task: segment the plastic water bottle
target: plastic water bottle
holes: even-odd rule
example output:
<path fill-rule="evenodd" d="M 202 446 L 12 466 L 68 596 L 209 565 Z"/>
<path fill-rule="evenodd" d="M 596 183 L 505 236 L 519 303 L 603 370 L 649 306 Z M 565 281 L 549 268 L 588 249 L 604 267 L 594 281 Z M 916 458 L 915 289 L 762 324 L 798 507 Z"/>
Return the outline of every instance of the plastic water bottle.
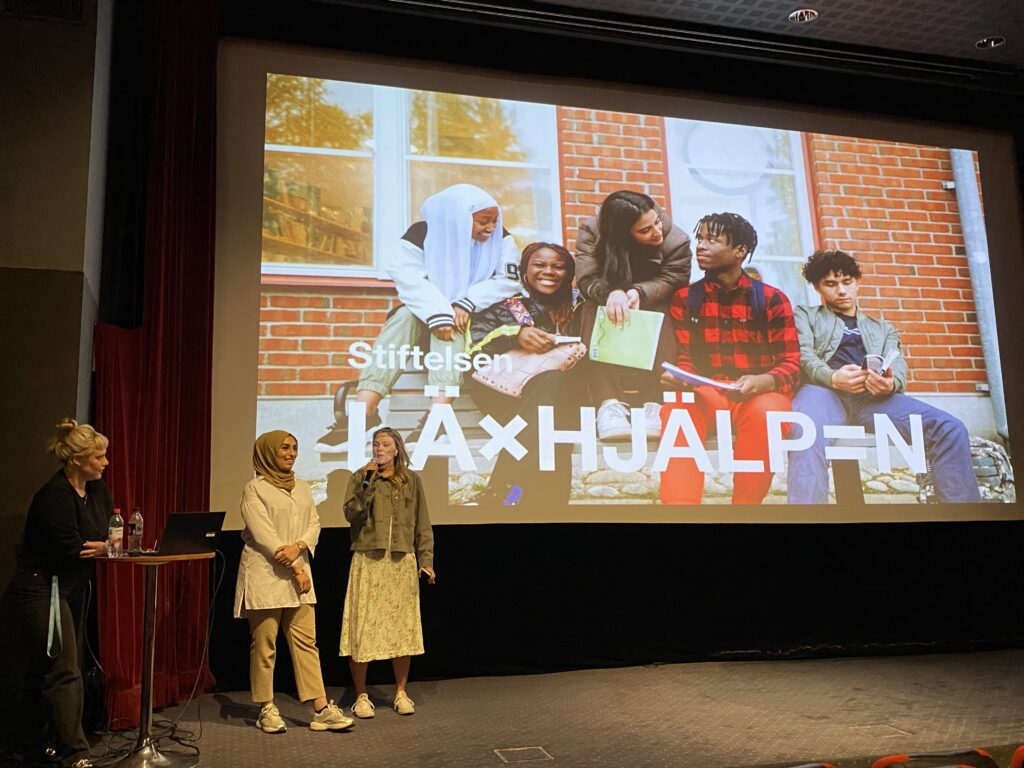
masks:
<path fill-rule="evenodd" d="M 107 553 L 108 558 L 117 558 L 124 556 L 123 545 L 124 523 L 119 508 L 115 508 L 108 524 Z"/>
<path fill-rule="evenodd" d="M 144 524 L 140 509 L 136 507 L 133 512 L 128 521 L 128 552 L 131 554 L 140 554 L 143 549 L 143 528 Z"/>

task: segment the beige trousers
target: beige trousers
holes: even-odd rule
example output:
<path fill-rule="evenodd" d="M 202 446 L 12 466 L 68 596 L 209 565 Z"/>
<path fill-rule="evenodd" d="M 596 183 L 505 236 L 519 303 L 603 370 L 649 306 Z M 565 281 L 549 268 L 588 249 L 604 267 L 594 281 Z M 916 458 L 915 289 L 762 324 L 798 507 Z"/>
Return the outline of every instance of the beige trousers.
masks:
<path fill-rule="evenodd" d="M 299 700 L 303 702 L 326 696 L 316 643 L 315 612 L 313 604 L 302 604 L 297 607 L 255 610 L 246 609 L 251 632 L 250 653 L 250 680 L 252 701 L 262 703 L 272 701 L 274 697 L 273 689 L 277 634 L 280 628 L 287 639 L 292 660 Z"/>

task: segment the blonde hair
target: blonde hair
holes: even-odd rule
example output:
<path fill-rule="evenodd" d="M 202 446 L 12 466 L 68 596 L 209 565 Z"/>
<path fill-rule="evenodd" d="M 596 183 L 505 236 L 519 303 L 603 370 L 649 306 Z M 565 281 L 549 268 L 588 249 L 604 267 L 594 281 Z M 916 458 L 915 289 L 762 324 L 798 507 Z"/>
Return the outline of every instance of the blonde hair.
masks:
<path fill-rule="evenodd" d="M 65 465 L 73 459 L 85 459 L 97 451 L 106 449 L 109 441 L 105 436 L 99 433 L 91 426 L 87 424 L 79 424 L 75 419 L 65 418 L 57 426 L 57 432 L 49 441 L 47 447 L 48 452 Z"/>

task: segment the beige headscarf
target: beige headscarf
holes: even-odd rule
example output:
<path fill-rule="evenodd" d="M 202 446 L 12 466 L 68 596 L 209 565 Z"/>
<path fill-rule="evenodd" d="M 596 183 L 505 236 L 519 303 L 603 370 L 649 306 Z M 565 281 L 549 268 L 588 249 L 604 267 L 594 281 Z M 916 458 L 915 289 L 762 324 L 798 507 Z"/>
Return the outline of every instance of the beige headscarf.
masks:
<path fill-rule="evenodd" d="M 285 430 L 273 430 L 259 436 L 254 444 L 253 455 L 253 467 L 256 474 L 265 478 L 276 487 L 282 490 L 291 491 L 295 485 L 294 473 L 290 470 L 285 472 L 278 466 L 276 454 L 284 440 L 289 437 L 296 438 Z"/>

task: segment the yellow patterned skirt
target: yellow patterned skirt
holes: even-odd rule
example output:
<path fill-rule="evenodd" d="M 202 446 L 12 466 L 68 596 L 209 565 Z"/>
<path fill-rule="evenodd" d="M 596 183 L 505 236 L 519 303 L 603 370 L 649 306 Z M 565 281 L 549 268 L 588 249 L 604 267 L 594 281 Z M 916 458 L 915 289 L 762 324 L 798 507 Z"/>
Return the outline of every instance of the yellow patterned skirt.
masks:
<path fill-rule="evenodd" d="M 416 554 L 376 550 L 353 552 L 346 596 L 340 642 L 340 654 L 360 663 L 423 653 L 424 649 L 419 604 L 419 584 Z"/>

